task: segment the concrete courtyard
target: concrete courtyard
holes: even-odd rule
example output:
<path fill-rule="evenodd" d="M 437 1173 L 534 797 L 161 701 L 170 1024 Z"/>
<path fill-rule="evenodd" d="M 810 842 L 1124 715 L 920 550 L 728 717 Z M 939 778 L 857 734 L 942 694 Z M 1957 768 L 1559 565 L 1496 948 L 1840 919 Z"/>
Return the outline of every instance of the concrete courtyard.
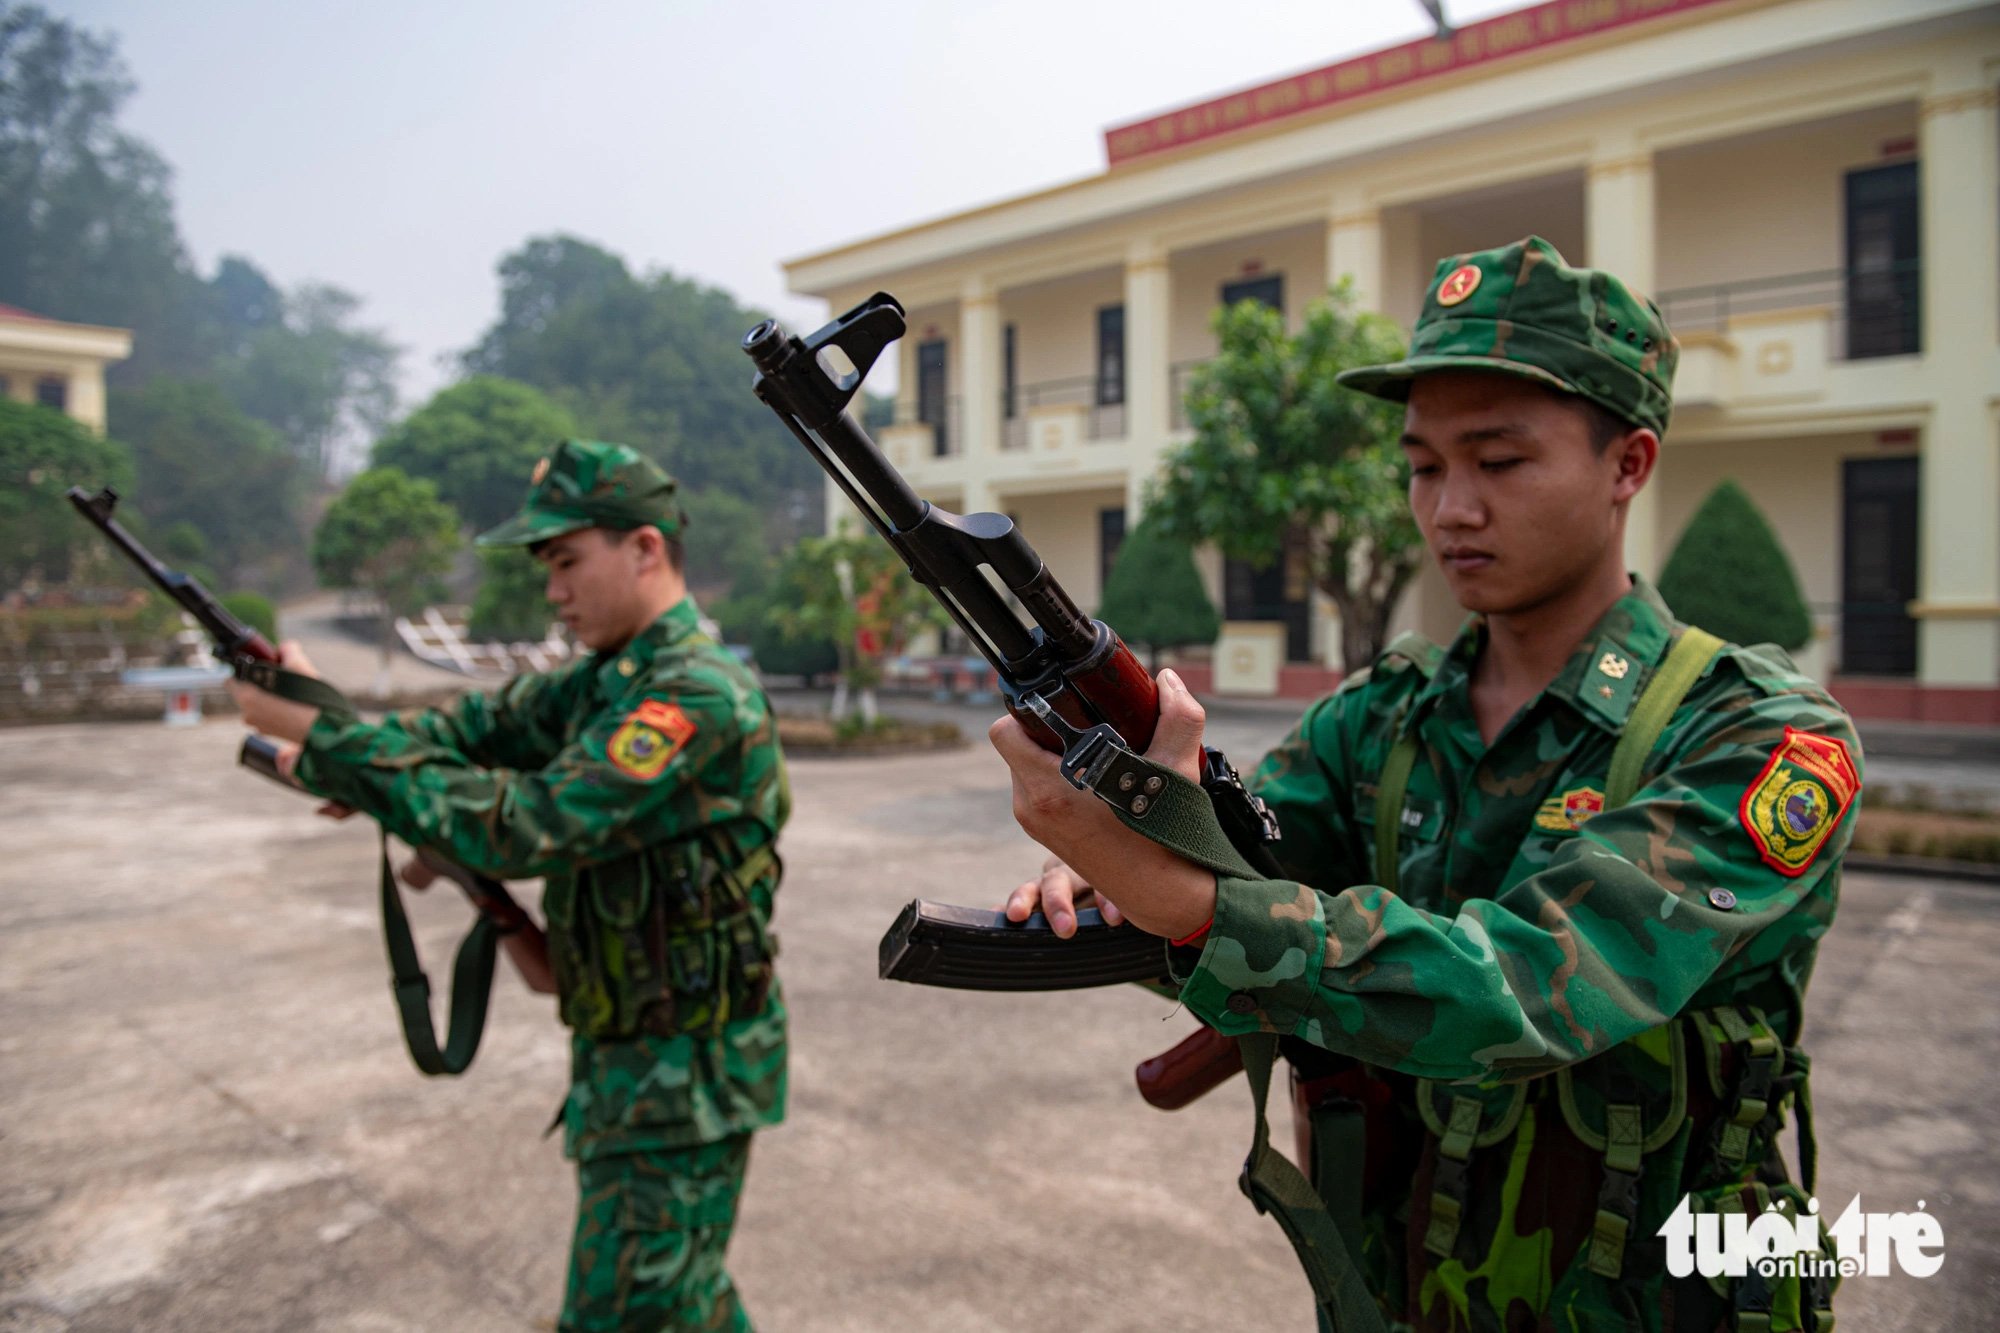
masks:
<path fill-rule="evenodd" d="M 155 725 L 63 726 L 0 733 L 0 1330 L 532 1330 L 553 1325 L 574 1201 L 569 1167 L 541 1133 L 563 1092 L 566 1046 L 549 1004 L 503 974 L 479 1061 L 462 1080 L 424 1080 L 400 1050 L 375 914 L 373 828 L 313 819 L 309 804 L 234 768 L 239 727 L 226 719 L 179 731 Z M 1022 998 L 933 991 L 876 980 L 876 941 L 911 896 L 990 905 L 1040 860 L 1009 818 L 1004 769 L 975 732 L 966 751 L 870 761 L 797 760 L 779 925 L 795 1035 L 790 1122 L 759 1140 L 732 1265 L 760 1327 L 776 1330 L 1310 1328 L 1309 1293 L 1278 1231 L 1235 1192 L 1250 1121 L 1241 1081 L 1169 1116 L 1139 1101 L 1130 1068 L 1193 1030 L 1189 1016 L 1133 988 Z M 1842 1327 L 1856 1332 L 1992 1328 L 2000 1300 L 2000 888 L 1852 873 L 1819 967 L 1809 1028 L 1822 1152 L 1819 1198 L 1835 1213 L 1857 1192 L 1874 1212 L 1927 1208 L 1943 1225 L 1946 1260 L 1935 1278 L 1852 1278 L 1836 1304 Z M 437 891 L 411 900 L 439 989 L 467 909 Z M 1218 715 L 1214 733 L 1245 764 L 1282 733 L 1289 715 L 1267 708 Z"/>

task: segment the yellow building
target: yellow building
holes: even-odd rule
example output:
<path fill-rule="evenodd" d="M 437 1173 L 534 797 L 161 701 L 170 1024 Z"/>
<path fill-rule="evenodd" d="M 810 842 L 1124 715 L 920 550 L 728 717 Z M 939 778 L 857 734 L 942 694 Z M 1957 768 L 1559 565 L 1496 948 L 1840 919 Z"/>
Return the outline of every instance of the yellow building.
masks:
<path fill-rule="evenodd" d="M 106 428 L 105 367 L 127 358 L 132 350 L 129 330 L 60 322 L 12 306 L 0 305 L 0 392 L 17 402 L 36 403 L 63 411 L 102 435 Z"/>
<path fill-rule="evenodd" d="M 1216 350 L 1208 319 L 1218 302 L 1256 296 L 1292 320 L 1338 276 L 1408 329 L 1437 258 L 1541 233 L 1573 261 L 1603 266 L 1656 295 L 1684 346 L 1675 417 L 1658 475 L 1631 517 L 1628 562 L 1654 574 L 1694 508 L 1722 478 L 1735 477 L 1771 517 L 1797 568 L 1820 629 L 1801 659 L 1862 714 L 2000 722 L 2000 114 L 2000 5 L 1957 0 L 1554 0 L 1536 7 L 1107 130 L 1102 174 L 791 261 L 789 286 L 841 309 L 881 288 L 905 301 L 912 327 L 901 347 L 898 423 L 881 437 L 920 493 L 950 508 L 1010 512 L 1086 606 L 1164 451 L 1187 437 L 1177 406 L 1186 373 Z M 1229 626 L 1217 655 L 1218 685 L 1312 690 L 1339 652 L 1330 606 L 1295 571 L 1226 569 L 1211 556 L 1206 571 Z M 1434 569 L 1426 572 L 1400 611 L 1400 623 L 1444 638 L 1461 618 Z M 1278 679 L 1278 652 L 1298 668 Z"/>

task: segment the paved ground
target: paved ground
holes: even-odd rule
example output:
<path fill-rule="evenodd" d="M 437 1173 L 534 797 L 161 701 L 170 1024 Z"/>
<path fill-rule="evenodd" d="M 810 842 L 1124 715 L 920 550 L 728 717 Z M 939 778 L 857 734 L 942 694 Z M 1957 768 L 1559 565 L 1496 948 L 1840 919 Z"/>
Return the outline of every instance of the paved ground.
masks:
<path fill-rule="evenodd" d="M 366 829 L 312 820 L 305 802 L 232 769 L 237 728 L 222 720 L 197 728 L 70 726 L 0 732 L 0 844 L 9 854 L 0 895 L 0 1330 L 532 1330 L 553 1318 L 573 1200 L 568 1168 L 539 1134 L 562 1091 L 565 1048 L 546 1001 L 504 984 L 478 1065 L 461 1081 L 422 1080 L 398 1048 L 373 909 L 373 842 Z M 909 896 L 991 901 L 1039 858 L 1008 821 L 1004 768 L 982 744 L 954 755 L 794 764 L 798 815 L 787 837 L 783 971 L 796 1014 L 793 1118 L 760 1141 L 733 1265 L 762 1327 L 779 1330 L 1305 1328 L 1305 1289 L 1275 1228 L 1235 1194 L 1248 1117 L 1240 1083 L 1174 1116 L 1150 1111 L 1131 1089 L 1129 1067 L 1192 1029 L 1188 1017 L 1135 990 L 1007 998 L 927 991 L 874 980 L 875 941 Z M 1836 1210 L 1856 1193 L 1881 1212 L 1926 1204 L 1945 1229 L 1946 1264 L 1935 1279 L 1857 1278 L 1841 1294 L 1842 1327 L 1863 1331 L 1991 1328 L 2000 1278 L 2000 891 L 1855 874 L 1822 957 L 1812 1029 L 1823 1159 L 1820 1195 Z M 1285 728 L 1282 709 L 1218 709 L 1218 737 L 1247 760 Z M 466 913 L 440 895 L 414 902 L 433 969 L 441 968 Z"/>

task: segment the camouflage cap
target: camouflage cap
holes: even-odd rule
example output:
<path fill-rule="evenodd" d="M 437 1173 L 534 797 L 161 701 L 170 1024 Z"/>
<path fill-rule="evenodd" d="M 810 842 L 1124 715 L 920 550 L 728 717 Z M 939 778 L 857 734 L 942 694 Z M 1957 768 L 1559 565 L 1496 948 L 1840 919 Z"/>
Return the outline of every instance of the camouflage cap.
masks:
<path fill-rule="evenodd" d="M 687 520 L 677 501 L 677 482 L 656 465 L 627 446 L 594 441 L 566 440 L 534 467 L 529 494 L 518 513 L 475 538 L 478 546 L 528 545 L 592 526 L 623 530 L 654 524 L 667 536 L 677 535 Z"/>
<path fill-rule="evenodd" d="M 1657 306 L 1605 271 L 1570 267 L 1548 241 L 1532 236 L 1507 247 L 1444 259 L 1438 264 L 1406 358 L 1392 364 L 1351 369 L 1337 376 L 1339 384 L 1382 398 L 1405 402 L 1415 375 L 1453 368 L 1487 370 L 1525 377 L 1589 399 L 1622 419 L 1664 435 L 1671 415 L 1671 386 L 1680 351 Z"/>

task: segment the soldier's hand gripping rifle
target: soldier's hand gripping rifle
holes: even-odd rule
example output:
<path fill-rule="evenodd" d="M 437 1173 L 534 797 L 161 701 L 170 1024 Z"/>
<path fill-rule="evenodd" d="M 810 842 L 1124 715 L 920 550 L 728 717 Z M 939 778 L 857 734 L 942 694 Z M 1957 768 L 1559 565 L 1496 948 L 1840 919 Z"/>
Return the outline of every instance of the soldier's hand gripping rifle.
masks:
<path fill-rule="evenodd" d="M 750 331 L 742 345 L 757 367 L 753 391 L 769 405 L 993 667 L 1006 708 L 1044 748 L 1060 755 L 1065 779 L 1106 799 L 1125 819 L 1170 818 L 1180 789 L 1139 757 L 1151 741 L 1158 718 L 1157 686 L 1138 659 L 1108 626 L 1083 614 L 1008 517 L 993 513 L 956 515 L 919 498 L 847 409 L 874 361 L 906 330 L 903 307 L 891 296 L 879 293 L 802 340 L 768 320 Z M 883 941 L 880 962 L 884 978 L 984 990 L 1060 989 L 1158 977 L 1164 972 L 1164 946 L 1155 936 L 1104 926 L 1094 911 L 1081 914 L 1076 940 L 1058 941 L 1040 916 L 1018 925 L 1001 914 L 917 901 L 904 910 Z M 1236 852 L 1267 873 L 1275 873 L 1265 846 L 1278 835 L 1274 819 L 1243 785 L 1218 749 L 1204 750 L 1202 786 Z"/>
<path fill-rule="evenodd" d="M 424 850 L 419 857 L 431 872 L 459 883 L 480 913 L 476 924 L 461 946 L 455 965 L 447 1041 L 440 1047 L 431 1024 L 428 980 L 423 972 L 388 862 L 385 832 L 381 861 L 381 903 L 394 992 L 412 1059 L 425 1074 L 459 1074 L 470 1064 L 482 1034 L 495 955 L 503 943 L 532 989 L 554 991 L 544 936 L 502 886 Z M 219 658 L 242 680 L 287 699 L 331 713 L 353 715 L 354 707 L 339 691 L 323 681 L 282 667 L 279 649 L 231 613 L 199 581 L 183 571 L 168 569 L 113 517 L 118 496 L 108 486 L 95 494 L 74 486 L 66 494 L 72 506 L 209 635 Z M 276 766 L 276 747 L 264 738 L 248 737 L 238 757 L 241 764 L 291 788 L 298 789 Z"/>

